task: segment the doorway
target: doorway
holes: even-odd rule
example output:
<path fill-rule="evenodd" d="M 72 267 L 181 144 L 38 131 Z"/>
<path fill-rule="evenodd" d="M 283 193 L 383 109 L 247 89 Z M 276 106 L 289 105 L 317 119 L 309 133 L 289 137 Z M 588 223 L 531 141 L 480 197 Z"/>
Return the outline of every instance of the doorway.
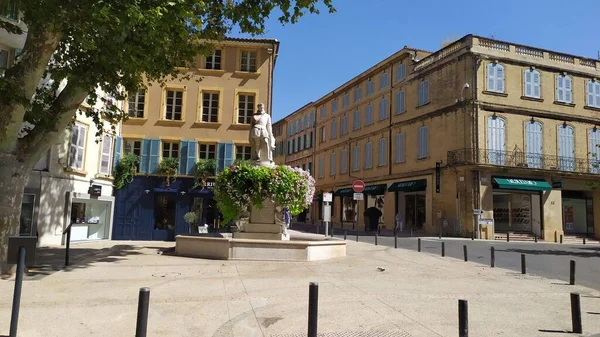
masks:
<path fill-rule="evenodd" d="M 425 194 L 407 194 L 404 196 L 405 202 L 405 214 L 406 228 L 415 229 L 422 229 L 426 221 L 426 198 Z"/>
<path fill-rule="evenodd" d="M 155 194 L 154 213 L 154 217 L 155 223 L 152 238 L 153 240 L 166 241 L 174 239 L 174 230 L 176 218 L 176 213 L 177 195 L 172 193 Z"/>

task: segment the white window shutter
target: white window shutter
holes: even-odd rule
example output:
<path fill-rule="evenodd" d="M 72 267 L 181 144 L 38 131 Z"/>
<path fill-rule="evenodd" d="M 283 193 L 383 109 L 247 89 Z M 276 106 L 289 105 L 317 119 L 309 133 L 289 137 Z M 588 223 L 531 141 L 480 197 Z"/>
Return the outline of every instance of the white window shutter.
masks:
<path fill-rule="evenodd" d="M 533 96 L 537 98 L 540 98 L 541 96 L 541 88 L 540 73 L 537 71 L 533 71 L 532 78 L 533 84 L 532 82 L 533 88 Z"/>
<path fill-rule="evenodd" d="M 588 80 L 587 91 L 587 105 L 590 106 L 595 106 L 594 91 L 594 82 L 593 82 L 590 80 Z"/>
<path fill-rule="evenodd" d="M 564 83 L 562 75 L 558 75 L 560 76 L 557 76 L 556 91 L 557 89 L 557 100 L 559 101 L 563 101 L 565 100 L 564 95 L 565 97 L 564 92 L 563 83 Z"/>
<path fill-rule="evenodd" d="M 502 65 L 497 64 L 495 68 L 496 68 L 496 79 L 497 83 L 496 90 L 498 92 L 504 92 L 505 82 L 504 84 L 505 79 L 504 68 Z"/>
<path fill-rule="evenodd" d="M 425 81 L 424 84 L 424 104 L 430 103 L 429 102 L 429 88 L 428 81 Z"/>
<path fill-rule="evenodd" d="M 572 81 L 570 77 L 569 76 L 565 76 L 564 83 L 565 101 L 569 103 L 573 102 L 572 101 Z"/>
<path fill-rule="evenodd" d="M 532 71 L 528 70 L 525 70 L 525 96 L 532 97 L 533 95 L 533 90 Z"/>
<path fill-rule="evenodd" d="M 427 127 L 423 127 L 423 131 L 424 151 L 424 157 L 426 157 L 429 155 L 428 150 L 429 150 L 428 141 L 428 129 Z"/>

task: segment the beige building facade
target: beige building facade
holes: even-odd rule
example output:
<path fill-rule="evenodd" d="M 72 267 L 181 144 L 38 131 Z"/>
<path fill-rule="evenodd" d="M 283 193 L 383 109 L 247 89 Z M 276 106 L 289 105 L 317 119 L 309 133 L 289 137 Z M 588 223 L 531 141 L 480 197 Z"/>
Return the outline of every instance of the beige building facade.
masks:
<path fill-rule="evenodd" d="M 183 219 L 184 213 L 193 212 L 197 213 L 199 225 L 218 226 L 220 219 L 212 191 L 213 178 L 204 187 L 194 186 L 193 177 L 196 163 L 202 160 L 214 161 L 216 167 L 215 174 L 237 161 L 249 160 L 251 156 L 249 137 L 252 117 L 259 103 L 264 103 L 266 110 L 271 113 L 273 75 L 279 44 L 277 40 L 267 39 L 228 38 L 216 44 L 212 55 L 197 57 L 194 63 L 179 70 L 190 79 L 174 79 L 163 84 L 151 83 L 136 93 L 130 93 L 127 106 L 128 120 L 123 122 L 121 153 L 137 155 L 140 159 L 138 175 L 131 184 L 116 194 L 117 204 L 113 239 L 136 240 L 172 240 L 176 234 L 193 231 Z M 174 158 L 178 163 L 178 178 L 167 187 L 163 178 L 158 176 L 158 167 L 168 158 Z M 140 202 L 134 205 L 130 201 L 131 197 Z"/>
<path fill-rule="evenodd" d="M 493 233 L 515 232 L 536 235 L 550 241 L 561 235 L 600 235 L 600 217 L 594 217 L 600 210 L 600 192 L 593 190 L 593 183 L 598 181 L 599 132 L 596 127 L 600 122 L 600 61 L 469 35 L 468 35 L 434 53 L 406 47 L 306 107 L 316 111 L 315 175 L 318 192 L 334 192 L 333 223 L 344 228 L 365 229 L 364 210 L 369 207 L 378 208 L 383 214 L 379 219 L 379 226 L 390 230 L 396 226 L 395 215 L 400 214 L 403 228 L 450 235 L 492 237 Z M 356 180 L 364 180 L 366 187 L 363 200 L 353 200 L 352 182 Z"/>

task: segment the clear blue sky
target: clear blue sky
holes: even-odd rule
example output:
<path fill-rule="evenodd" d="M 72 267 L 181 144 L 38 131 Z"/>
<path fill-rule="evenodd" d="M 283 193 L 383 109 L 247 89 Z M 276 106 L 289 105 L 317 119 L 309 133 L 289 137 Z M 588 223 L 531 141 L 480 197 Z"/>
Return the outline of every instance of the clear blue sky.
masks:
<path fill-rule="evenodd" d="M 598 34 L 599 27 L 600 0 L 506 0 L 502 1 L 476 0 L 433 0 L 427 1 L 405 0 L 333 0 L 337 12 L 329 15 L 324 9 L 320 15 L 305 16 L 295 25 L 281 26 L 274 17 L 268 21 L 266 37 L 278 39 L 281 43 L 275 74 L 274 85 L 273 114 L 274 120 L 279 120 L 309 102 L 317 99 L 406 45 L 421 49 L 433 51 L 439 49 L 444 40 L 459 38 L 469 33 L 498 39 L 576 55 L 596 58 L 600 45 Z"/>

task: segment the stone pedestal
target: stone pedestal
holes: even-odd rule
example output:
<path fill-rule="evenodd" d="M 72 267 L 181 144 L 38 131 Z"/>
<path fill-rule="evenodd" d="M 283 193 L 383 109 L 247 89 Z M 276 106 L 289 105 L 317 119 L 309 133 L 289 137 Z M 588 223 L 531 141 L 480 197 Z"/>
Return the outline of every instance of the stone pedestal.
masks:
<path fill-rule="evenodd" d="M 250 216 L 249 223 L 244 226 L 243 232 L 238 232 L 234 233 L 234 238 L 238 239 L 276 240 L 289 240 L 289 234 L 286 235 L 281 232 L 281 226 L 275 222 L 275 213 L 276 211 L 274 203 L 270 202 L 263 202 L 263 209 L 252 209 L 250 212 Z"/>

